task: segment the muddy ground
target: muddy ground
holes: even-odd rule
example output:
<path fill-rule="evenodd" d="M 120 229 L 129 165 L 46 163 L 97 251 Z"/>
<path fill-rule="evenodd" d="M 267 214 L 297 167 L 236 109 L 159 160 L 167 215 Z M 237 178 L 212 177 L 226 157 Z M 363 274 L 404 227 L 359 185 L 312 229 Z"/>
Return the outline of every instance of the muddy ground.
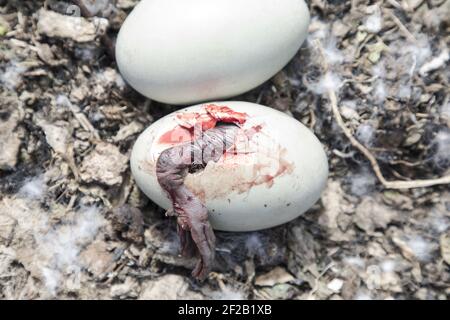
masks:
<path fill-rule="evenodd" d="M 175 221 L 164 217 L 164 211 L 153 204 L 139 191 L 130 175 L 128 159 L 135 139 L 149 124 L 177 108 L 147 100 L 127 86 L 117 71 L 110 45 L 136 0 L 98 1 L 89 7 L 96 17 L 82 18 L 74 4 L 57 1 L 0 1 L 0 299 L 185 299 L 448 299 L 450 294 L 450 194 L 449 190 L 450 134 L 449 0 L 326 1 L 318 0 L 307 1 L 313 18 L 308 39 L 294 60 L 281 72 L 262 86 L 236 99 L 265 104 L 291 115 L 312 129 L 325 146 L 330 164 L 329 184 L 320 201 L 304 215 L 288 224 L 269 230 L 242 234 L 218 233 L 216 266 L 205 282 L 199 283 L 189 276 L 195 261 L 179 257 Z"/>

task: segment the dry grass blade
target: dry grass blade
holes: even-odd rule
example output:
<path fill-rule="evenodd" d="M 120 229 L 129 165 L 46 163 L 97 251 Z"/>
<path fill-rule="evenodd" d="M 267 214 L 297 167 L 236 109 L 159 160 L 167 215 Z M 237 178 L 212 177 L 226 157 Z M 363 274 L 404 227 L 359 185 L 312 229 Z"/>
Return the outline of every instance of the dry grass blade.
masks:
<path fill-rule="evenodd" d="M 327 94 L 331 104 L 332 111 L 338 125 L 342 130 L 353 146 L 359 150 L 369 161 L 374 172 L 378 180 L 382 183 L 385 188 L 392 189 L 409 189 L 425 187 L 429 187 L 437 185 L 441 185 L 450 184 L 450 175 L 434 179 L 403 181 L 402 180 L 388 181 L 383 175 L 380 167 L 374 155 L 354 137 L 348 128 L 340 113 L 338 105 L 338 99 L 336 93 L 333 89 L 328 89 Z M 324 54 L 324 49 L 320 43 L 316 40 L 315 45 L 321 55 L 325 73 L 330 69 Z"/>
<path fill-rule="evenodd" d="M 387 10 L 387 9 L 383 11 L 388 15 L 397 26 L 399 29 L 405 36 L 408 40 L 414 43 L 417 43 L 417 40 L 405 26 L 395 14 L 390 10 Z"/>
<path fill-rule="evenodd" d="M 440 178 L 432 179 L 421 180 L 403 181 L 390 181 L 386 180 L 381 171 L 381 169 L 376 159 L 369 150 L 362 145 L 356 138 L 354 138 L 350 131 L 347 127 L 339 111 L 336 93 L 332 90 L 328 90 L 328 94 L 331 104 L 332 111 L 337 123 L 342 130 L 353 146 L 359 150 L 369 161 L 374 171 L 376 176 L 383 186 L 389 189 L 408 189 L 424 187 L 429 187 L 437 185 L 450 184 L 450 176 L 445 176 Z"/>

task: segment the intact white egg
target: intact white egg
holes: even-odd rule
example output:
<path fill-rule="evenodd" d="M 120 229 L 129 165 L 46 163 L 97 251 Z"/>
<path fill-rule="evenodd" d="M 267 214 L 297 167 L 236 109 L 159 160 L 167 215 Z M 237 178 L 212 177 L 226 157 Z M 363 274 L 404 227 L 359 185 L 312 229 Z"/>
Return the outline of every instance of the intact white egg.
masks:
<path fill-rule="evenodd" d="M 141 134 L 134 145 L 131 157 L 131 169 L 137 184 L 148 197 L 161 207 L 168 209 L 172 207 L 170 195 L 163 189 L 158 181 L 156 167 L 159 157 L 163 151 L 185 144 L 189 144 L 201 135 L 194 131 L 207 132 L 212 128 L 216 128 L 226 122 L 234 122 L 238 128 L 232 145 L 228 145 L 217 160 L 208 162 L 206 167 L 193 173 L 188 173 L 184 179 L 184 185 L 208 208 L 209 220 L 214 229 L 226 231 L 251 231 L 273 227 L 291 221 L 309 209 L 319 198 L 326 184 L 328 173 L 327 157 L 320 142 L 308 128 L 293 118 L 274 109 L 256 104 L 244 102 L 215 102 L 182 109 L 166 116 L 154 123 Z"/>
<path fill-rule="evenodd" d="M 309 12 L 304 0 L 142 0 L 129 15 L 123 24 L 119 33 L 116 46 L 116 60 L 121 73 L 128 83 L 143 95 L 158 101 L 173 104 L 184 104 L 228 98 L 245 92 L 258 86 L 273 76 L 289 62 L 299 49 L 306 37 L 310 18 Z"/>

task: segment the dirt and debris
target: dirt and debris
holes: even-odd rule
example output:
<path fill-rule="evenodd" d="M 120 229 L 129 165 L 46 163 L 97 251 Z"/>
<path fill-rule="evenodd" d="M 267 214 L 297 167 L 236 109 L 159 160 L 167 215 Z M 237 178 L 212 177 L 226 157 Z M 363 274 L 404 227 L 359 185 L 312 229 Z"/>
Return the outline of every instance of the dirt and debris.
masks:
<path fill-rule="evenodd" d="M 106 19 L 96 17 L 90 21 L 81 17 L 63 15 L 49 10 L 42 9 L 37 12 L 37 34 L 52 38 L 66 38 L 78 42 L 90 42 L 95 40 L 100 35 L 105 33 L 109 23 Z"/>
<path fill-rule="evenodd" d="M 329 183 L 320 201 L 304 215 L 288 224 L 268 230 L 248 233 L 217 233 L 216 259 L 213 271 L 202 284 L 189 276 L 195 261 L 180 257 L 176 223 L 139 191 L 131 175 L 128 161 L 135 138 L 149 125 L 177 108 L 145 99 L 128 86 L 121 77 L 105 40 L 114 39 L 123 21 L 138 1 L 122 0 L 83 1 L 92 17 L 85 15 L 70 1 L 0 1 L 0 191 L 0 299 L 356 299 L 450 299 L 450 68 L 449 50 L 450 36 L 450 1 L 365 1 L 308 0 L 312 18 L 309 37 L 293 61 L 267 83 L 235 99 L 265 104 L 291 115 L 313 130 L 325 146 L 330 164 Z"/>
<path fill-rule="evenodd" d="M 117 146 L 109 143 L 100 142 L 96 145 L 94 150 L 85 156 L 80 168 L 81 172 L 81 179 L 87 183 L 95 181 L 110 186 L 122 184 L 122 173 L 127 169 L 128 161 L 128 157 L 122 154 Z"/>

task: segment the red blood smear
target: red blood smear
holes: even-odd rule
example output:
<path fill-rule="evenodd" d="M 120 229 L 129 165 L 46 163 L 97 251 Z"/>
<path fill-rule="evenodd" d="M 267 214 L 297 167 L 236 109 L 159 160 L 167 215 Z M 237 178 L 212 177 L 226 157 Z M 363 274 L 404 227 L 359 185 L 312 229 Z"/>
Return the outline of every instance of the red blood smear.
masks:
<path fill-rule="evenodd" d="M 246 113 L 241 113 L 233 111 L 233 110 L 226 106 L 218 106 L 213 104 L 209 104 L 205 108 L 209 115 L 218 121 L 229 123 L 236 123 L 241 124 L 245 123 L 248 116 Z"/>
<path fill-rule="evenodd" d="M 255 125 L 257 126 L 253 126 L 252 128 L 254 131 L 255 132 L 260 132 L 262 129 L 262 125 Z"/>
<path fill-rule="evenodd" d="M 177 118 L 181 126 L 185 128 L 193 130 L 193 128 L 197 125 L 201 125 L 202 127 L 202 131 L 205 131 L 215 127 L 217 122 L 217 119 L 216 119 L 207 113 L 182 113 L 184 114 L 179 114 L 178 113 Z"/>
<path fill-rule="evenodd" d="M 264 181 L 270 189 L 273 186 L 275 177 L 271 175 L 264 175 Z"/>
<path fill-rule="evenodd" d="M 261 125 L 255 125 L 257 126 L 253 126 L 249 129 L 241 130 L 240 134 L 244 134 L 248 142 L 252 139 L 254 135 L 262 131 L 263 126 Z M 235 143 L 232 147 L 227 150 L 225 150 L 224 155 L 228 156 L 229 158 L 230 156 L 245 155 L 252 153 L 250 152 L 238 152 Z"/>
<path fill-rule="evenodd" d="M 215 127 L 218 122 L 233 123 L 241 125 L 246 122 L 248 115 L 245 113 L 236 112 L 226 106 L 219 106 L 212 104 L 204 106 L 205 112 L 185 113 L 178 114 L 177 117 L 180 125 L 162 135 L 158 141 L 162 144 L 168 144 L 188 142 L 193 140 L 194 136 L 193 132 L 196 125 L 201 125 L 201 131 L 206 131 Z"/>
<path fill-rule="evenodd" d="M 193 135 L 192 131 L 180 126 L 176 126 L 175 128 L 163 134 L 159 139 L 159 143 L 163 144 L 167 144 L 180 143 L 192 141 L 193 137 Z"/>

